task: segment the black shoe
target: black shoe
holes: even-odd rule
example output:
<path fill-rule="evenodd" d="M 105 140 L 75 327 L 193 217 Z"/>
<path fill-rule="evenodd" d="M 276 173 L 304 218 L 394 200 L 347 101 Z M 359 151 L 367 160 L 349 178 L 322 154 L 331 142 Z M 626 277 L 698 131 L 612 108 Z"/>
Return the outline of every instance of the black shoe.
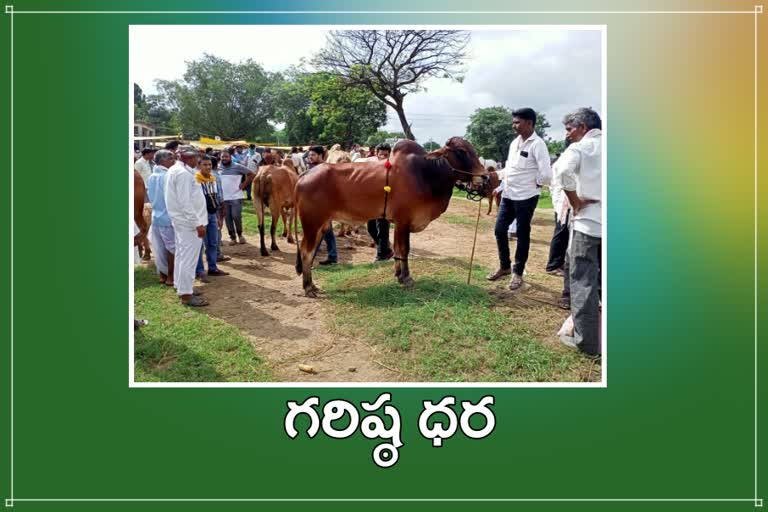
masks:
<path fill-rule="evenodd" d="M 338 263 L 337 260 L 333 260 L 327 259 L 320 262 L 319 261 L 319 265 L 327 266 L 330 265 L 335 265 Z"/>

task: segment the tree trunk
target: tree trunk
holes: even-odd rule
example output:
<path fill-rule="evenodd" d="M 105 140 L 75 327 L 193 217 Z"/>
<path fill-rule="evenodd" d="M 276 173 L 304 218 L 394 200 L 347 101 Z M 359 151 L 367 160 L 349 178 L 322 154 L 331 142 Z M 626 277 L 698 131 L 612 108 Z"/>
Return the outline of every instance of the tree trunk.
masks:
<path fill-rule="evenodd" d="M 415 137 L 405 116 L 402 100 L 396 102 L 396 106 L 394 108 L 397 113 L 406 138 L 407 139 L 415 141 Z"/>

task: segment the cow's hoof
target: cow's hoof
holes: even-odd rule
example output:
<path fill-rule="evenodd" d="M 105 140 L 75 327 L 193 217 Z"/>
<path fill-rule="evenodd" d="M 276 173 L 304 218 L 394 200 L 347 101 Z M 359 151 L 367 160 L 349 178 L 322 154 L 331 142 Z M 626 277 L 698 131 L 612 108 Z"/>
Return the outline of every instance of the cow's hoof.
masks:
<path fill-rule="evenodd" d="M 274 243 L 271 247 L 272 252 L 273 251 L 278 251 L 279 253 L 279 247 L 275 244 Z"/>
<path fill-rule="evenodd" d="M 261 251 L 260 253 L 262 257 L 265 257 L 270 255 L 268 251 L 265 249 L 261 249 Z"/>
<path fill-rule="evenodd" d="M 407 277 L 402 277 L 398 279 L 401 285 L 405 288 L 409 288 L 413 287 L 414 283 L 414 280 L 409 276 L 405 276 Z"/>

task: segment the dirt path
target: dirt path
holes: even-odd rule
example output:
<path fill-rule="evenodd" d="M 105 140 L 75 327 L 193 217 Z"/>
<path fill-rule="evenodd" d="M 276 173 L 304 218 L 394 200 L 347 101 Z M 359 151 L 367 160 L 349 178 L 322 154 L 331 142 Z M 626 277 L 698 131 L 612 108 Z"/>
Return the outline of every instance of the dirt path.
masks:
<path fill-rule="evenodd" d="M 385 382 L 402 380 L 398 372 L 378 362 L 376 349 L 352 338 L 340 337 L 330 333 L 323 320 L 323 300 L 304 298 L 300 278 L 294 272 L 295 248 L 283 239 L 278 241 L 281 251 L 264 258 L 259 255 L 258 237 L 251 233 L 247 244 L 234 246 L 224 245 L 224 252 L 233 259 L 219 265 L 231 275 L 211 279 L 212 283 L 200 286 L 210 302 L 207 313 L 237 327 L 251 339 L 257 353 L 266 359 L 279 381 L 334 382 Z M 441 217 L 421 233 L 411 236 L 412 258 L 437 258 L 454 257 L 469 261 L 474 225 L 454 224 Z M 545 279 L 544 286 L 532 278 L 518 298 L 509 298 L 502 292 L 505 282 L 499 285 L 498 294 L 512 301 L 526 300 L 523 296 L 552 302 L 556 301 L 560 281 L 543 273 L 552 232 L 552 210 L 539 210 L 534 220 L 531 250 L 526 278 L 542 273 Z M 360 234 L 347 238 L 337 238 L 339 261 L 343 263 L 369 263 L 374 259 L 375 249 L 369 247 L 370 238 L 362 228 Z M 491 268 L 497 264 L 495 242 L 492 226 L 496 215 L 485 216 L 486 205 L 482 212 L 475 262 Z M 476 203 L 454 199 L 445 215 L 474 219 L 477 210 Z M 312 366 L 317 373 L 309 374 L 299 370 L 299 364 Z M 557 318 L 566 316 L 559 312 Z M 325 254 L 321 251 L 318 260 Z"/>

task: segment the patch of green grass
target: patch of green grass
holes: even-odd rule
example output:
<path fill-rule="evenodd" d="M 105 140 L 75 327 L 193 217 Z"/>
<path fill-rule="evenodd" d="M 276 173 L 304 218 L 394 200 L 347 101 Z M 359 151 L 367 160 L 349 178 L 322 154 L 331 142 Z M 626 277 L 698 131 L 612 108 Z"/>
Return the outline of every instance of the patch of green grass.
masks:
<path fill-rule="evenodd" d="M 441 216 L 441 218 L 450 224 L 462 225 L 474 228 L 476 222 L 476 218 L 471 218 L 471 217 L 459 214 L 452 214 L 446 213 Z M 494 226 L 496 222 L 490 222 L 492 221 L 485 219 L 482 215 L 479 223 L 480 227 L 488 228 Z"/>
<path fill-rule="evenodd" d="M 452 197 L 466 198 L 467 196 L 467 192 L 459 189 L 455 187 L 452 190 Z"/>
<path fill-rule="evenodd" d="M 243 205 L 243 229 L 245 234 L 258 235 L 258 216 L 255 210 L 253 202 L 248 200 L 244 200 Z M 265 209 L 265 234 L 270 233 L 272 217 L 268 209 Z M 282 234 L 283 228 L 283 223 L 281 219 L 278 222 L 277 231 L 278 235 Z M 301 224 L 298 223 L 297 228 L 299 233 L 302 233 Z"/>
<path fill-rule="evenodd" d="M 542 186 L 541 192 L 537 206 L 537 208 L 546 208 L 550 209 L 554 207 L 553 206 L 550 189 Z"/>
<path fill-rule="evenodd" d="M 238 381 L 251 382 L 272 380 L 271 371 L 265 363 L 254 351 L 250 342 L 233 327 L 220 320 L 211 318 L 204 314 L 204 308 L 199 311 L 182 306 L 174 290 L 158 283 L 154 270 L 137 266 L 134 270 L 135 282 L 135 318 L 148 320 L 149 324 L 135 332 L 135 381 L 191 382 Z"/>
<path fill-rule="evenodd" d="M 548 187 L 542 187 L 540 191 L 540 196 L 537 208 L 553 208 L 553 205 L 550 190 Z M 452 197 L 466 199 L 467 197 L 467 193 L 454 187 L 452 193 Z M 487 208 L 487 199 L 484 200 Z"/>
<path fill-rule="evenodd" d="M 387 364 L 397 367 L 406 380 L 439 382 L 458 381 L 576 381 L 590 362 L 574 352 L 554 347 L 537 339 L 525 322 L 524 316 L 498 303 L 488 292 L 489 285 L 482 280 L 486 270 L 476 265 L 473 269 L 473 285 L 465 285 L 467 265 L 457 260 L 444 261 L 414 261 L 411 266 L 417 281 L 413 289 L 403 289 L 393 279 L 391 265 L 373 265 L 341 266 L 317 273 L 329 298 L 328 316 L 332 330 L 376 346 Z"/>

